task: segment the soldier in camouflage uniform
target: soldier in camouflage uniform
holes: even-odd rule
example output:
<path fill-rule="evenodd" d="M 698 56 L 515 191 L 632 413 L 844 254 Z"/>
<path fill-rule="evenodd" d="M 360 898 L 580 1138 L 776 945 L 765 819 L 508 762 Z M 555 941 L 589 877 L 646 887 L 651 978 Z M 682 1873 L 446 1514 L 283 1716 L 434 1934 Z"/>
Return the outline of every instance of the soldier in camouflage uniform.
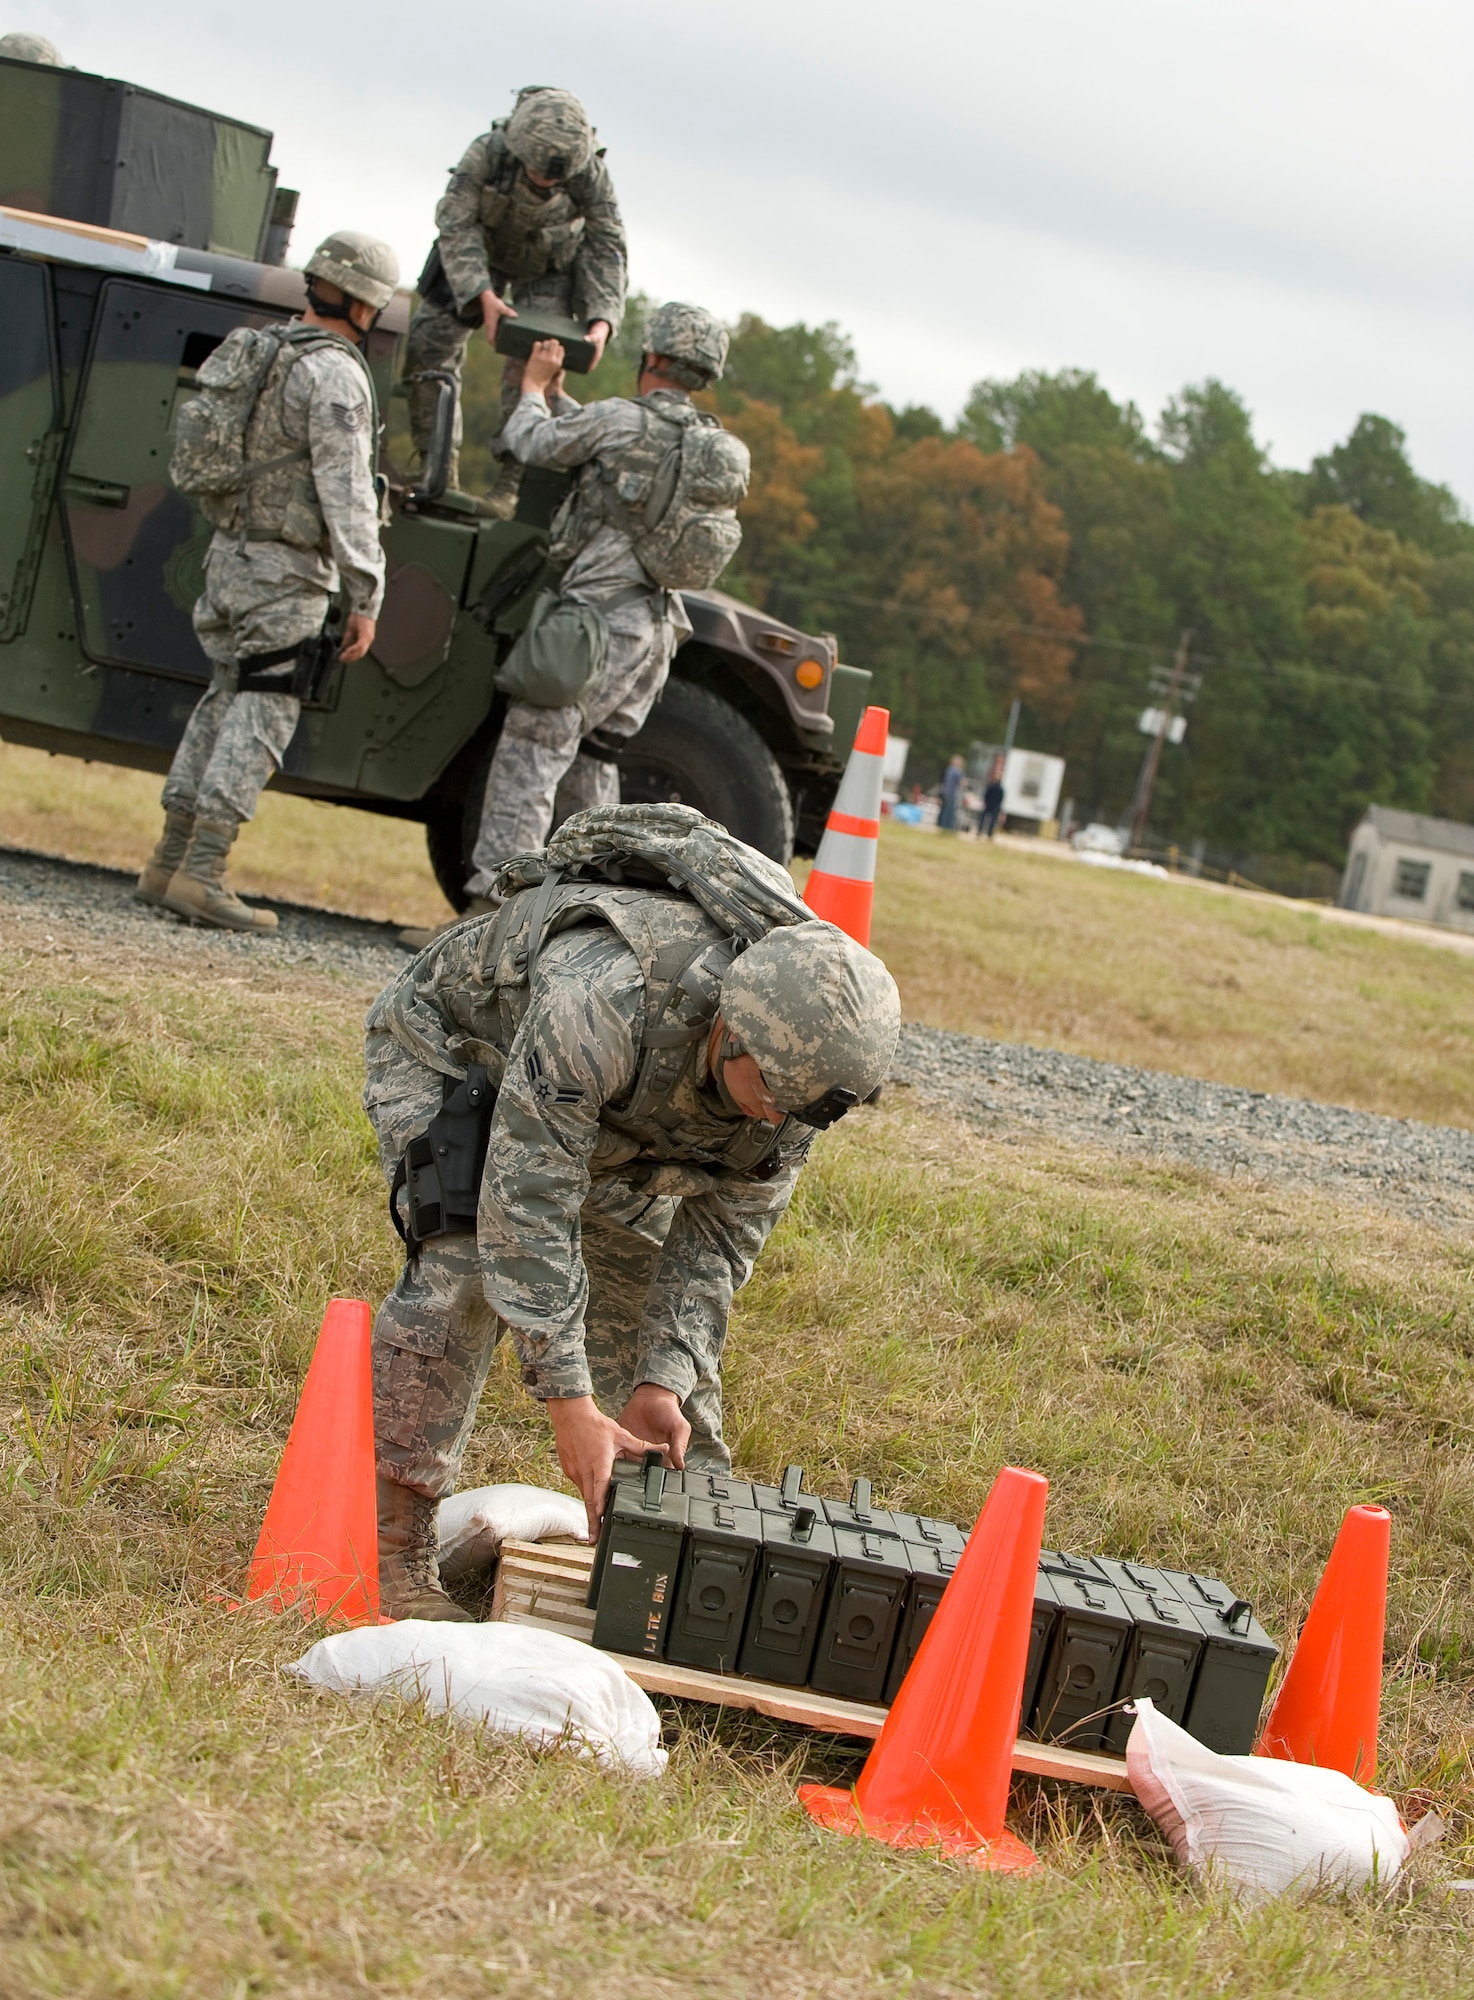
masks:
<path fill-rule="evenodd" d="M 665 684 L 676 649 L 692 629 L 679 593 L 655 586 L 635 553 L 631 526 L 609 514 L 607 495 L 645 440 L 645 405 L 689 404 L 691 393 L 721 378 L 728 353 L 728 333 L 715 316 L 698 307 L 671 302 L 655 310 L 646 327 L 637 399 L 613 398 L 583 406 L 560 392 L 560 344 L 540 341 L 525 366 L 522 397 L 502 436 L 525 464 L 581 470 L 578 487 L 554 524 L 549 554 L 572 559 L 559 586 L 561 596 L 598 608 L 609 629 L 609 646 L 601 676 L 574 706 L 552 708 L 511 700 L 488 772 L 464 915 L 479 915 L 492 907 L 491 886 L 498 867 L 512 855 L 541 847 L 556 816 L 618 802 L 618 770 L 611 754 L 620 741 L 638 733 Z M 400 942 L 421 949 L 434 933 L 413 927 L 400 933 Z"/>
<path fill-rule="evenodd" d="M 210 686 L 190 718 L 163 789 L 165 832 L 138 880 L 138 898 L 217 927 L 259 932 L 276 928 L 276 915 L 246 904 L 223 884 L 226 861 L 241 824 L 252 818 L 260 791 L 282 762 L 302 709 L 290 686 L 299 648 L 322 631 L 333 594 L 342 588 L 348 614 L 340 657 L 354 663 L 370 650 L 383 597 L 385 572 L 374 469 L 378 430 L 374 388 L 361 352 L 365 336 L 394 294 L 399 270 L 392 248 L 351 231 L 326 238 L 308 263 L 308 308 L 294 325 L 261 386 L 246 429 L 246 465 L 267 467 L 241 494 L 239 523 L 215 532 L 207 555 L 204 590 L 193 612 L 194 627 L 213 670 Z M 243 666 L 262 687 L 238 690 Z M 302 339 L 296 329 L 318 329 L 315 339 Z"/>
<path fill-rule="evenodd" d="M 461 924 L 413 960 L 368 1015 L 366 1105 L 389 1179 L 472 1063 L 484 1064 L 496 1094 L 474 1226 L 416 1244 L 375 1321 L 373 1350 L 382 1608 L 392 1616 L 463 1617 L 440 1591 L 435 1555 L 435 1505 L 453 1491 L 492 1353 L 504 1326 L 511 1330 L 526 1387 L 547 1406 L 561 1463 L 596 1525 L 614 1460 L 659 1447 L 672 1465 L 725 1471 L 720 1371 L 729 1307 L 788 1202 L 817 1127 L 840 1113 L 828 1093 L 867 1097 L 881 1081 L 895 1048 L 900 1014 L 895 986 L 881 962 L 833 927 L 795 914 L 740 952 L 725 927 L 681 893 L 581 884 L 562 889 L 537 912 L 546 887 L 515 888 L 516 862 L 503 878 L 510 895 L 500 913 Z M 783 872 L 685 807 L 618 807 L 571 820 L 557 838 L 653 811 L 719 834 L 757 875 Z"/>
<path fill-rule="evenodd" d="M 598 359 L 622 320 L 627 279 L 626 241 L 612 183 L 586 113 L 575 96 L 560 90 L 532 86 L 519 92 L 512 114 L 473 142 L 454 171 L 434 216 L 439 234 L 418 284 L 422 302 L 409 329 L 405 365 L 412 437 L 423 459 L 437 406 L 434 385 L 413 380 L 423 370 L 447 370 L 458 384 L 450 486 L 458 486 L 461 425 L 459 386 L 467 345 L 474 329 L 481 326 L 494 343 L 499 320 L 519 306 L 548 310 L 585 322 Z M 509 416 L 520 392 L 522 363 L 508 356 L 503 371 L 502 415 Z"/>

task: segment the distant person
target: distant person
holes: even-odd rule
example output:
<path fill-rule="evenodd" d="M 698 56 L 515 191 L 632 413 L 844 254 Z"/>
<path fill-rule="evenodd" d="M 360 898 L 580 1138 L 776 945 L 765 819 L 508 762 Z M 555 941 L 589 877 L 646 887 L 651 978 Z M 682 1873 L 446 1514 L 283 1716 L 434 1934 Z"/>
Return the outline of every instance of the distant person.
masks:
<path fill-rule="evenodd" d="M 941 803 L 937 822 L 939 830 L 959 831 L 959 815 L 965 776 L 965 763 L 961 755 L 955 755 L 951 759 L 943 775 L 941 787 Z"/>
<path fill-rule="evenodd" d="M 422 460 L 429 443 L 438 399 L 434 385 L 412 380 L 422 370 L 447 370 L 457 386 L 450 485 L 458 487 L 461 436 L 460 383 L 468 343 L 479 326 L 493 345 L 500 320 L 522 307 L 543 309 L 582 322 L 599 358 L 622 321 L 627 280 L 626 238 L 615 194 L 594 129 L 580 101 L 566 91 L 534 85 L 519 91 L 512 113 L 470 144 L 434 213 L 438 236 L 419 280 L 420 303 L 409 328 L 405 364 L 411 433 Z M 521 394 L 523 362 L 508 356 L 503 366 L 501 421 L 511 416 Z"/>
<path fill-rule="evenodd" d="M 293 681 L 305 649 L 321 638 L 334 594 L 342 591 L 348 617 L 338 656 L 347 663 L 362 659 L 372 645 L 386 584 L 374 465 L 379 431 L 374 388 L 362 350 L 367 335 L 396 292 L 399 262 L 388 244 L 343 230 L 325 238 L 306 265 L 307 305 L 300 318 L 282 327 L 235 329 L 198 370 L 201 394 L 183 413 L 169 474 L 179 489 L 195 498 L 216 530 L 206 555 L 204 589 L 193 610 L 194 631 L 214 672 L 191 716 L 163 787 L 164 833 L 137 881 L 136 897 L 207 925 L 250 933 L 275 930 L 277 915 L 247 905 L 223 884 L 227 861 L 241 824 L 253 817 L 259 794 L 285 757 L 302 709 Z"/>
<path fill-rule="evenodd" d="M 983 794 L 983 802 L 979 820 L 979 834 L 992 839 L 1002 821 L 1004 803 L 1003 762 L 1002 758 L 995 758 L 990 769 L 989 778 Z"/>
<path fill-rule="evenodd" d="M 0 37 L 0 58 L 48 66 L 65 67 L 62 57 L 53 44 L 44 37 L 24 32 L 12 32 Z"/>
<path fill-rule="evenodd" d="M 704 516 L 693 516 L 675 475 L 687 429 L 704 427 L 708 456 L 730 452 L 745 492 L 747 449 L 692 404 L 692 396 L 721 378 L 730 341 L 723 323 L 700 307 L 672 301 L 656 309 L 647 324 L 636 398 L 613 397 L 581 406 L 562 393 L 562 346 L 554 340 L 536 344 L 520 379 L 522 394 L 504 435 L 522 463 L 579 473 L 554 524 L 550 552 L 569 564 L 536 627 L 539 648 L 594 669 L 576 699 L 552 690 L 557 706 L 519 697 L 510 701 L 488 772 L 462 919 L 488 913 L 498 870 L 511 856 L 543 847 L 557 817 L 619 801 L 618 747 L 641 728 L 665 684 L 676 648 L 691 630 L 679 589 L 661 587 L 645 565 L 661 566 L 650 544 L 685 521 L 700 530 Z M 669 490 L 669 513 L 651 529 L 649 494 Z M 419 951 L 433 933 L 410 928 L 399 941 Z M 741 539 L 734 513 L 729 511 L 731 534 Z"/>

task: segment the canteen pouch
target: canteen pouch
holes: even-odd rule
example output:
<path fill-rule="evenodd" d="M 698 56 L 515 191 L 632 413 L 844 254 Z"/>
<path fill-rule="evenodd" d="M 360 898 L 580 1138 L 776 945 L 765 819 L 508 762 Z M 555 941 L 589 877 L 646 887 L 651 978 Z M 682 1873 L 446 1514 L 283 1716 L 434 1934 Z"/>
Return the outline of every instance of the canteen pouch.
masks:
<path fill-rule="evenodd" d="M 538 708 L 576 707 L 604 671 L 609 645 L 609 628 L 601 609 L 545 590 L 537 596 L 527 625 L 498 670 L 494 684 L 503 694 Z"/>

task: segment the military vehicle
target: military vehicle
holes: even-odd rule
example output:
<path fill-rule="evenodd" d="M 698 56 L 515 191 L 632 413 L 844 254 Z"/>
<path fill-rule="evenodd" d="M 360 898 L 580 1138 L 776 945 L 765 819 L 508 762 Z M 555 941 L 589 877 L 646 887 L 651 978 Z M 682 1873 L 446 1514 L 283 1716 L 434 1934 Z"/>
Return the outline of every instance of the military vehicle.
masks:
<path fill-rule="evenodd" d="M 277 186 L 269 133 L 107 78 L 0 59 L 0 737 L 80 757 L 164 772 L 209 671 L 189 620 L 211 531 L 166 477 L 175 420 L 200 364 L 234 327 L 285 320 L 303 307 L 304 280 L 284 264 L 297 196 Z M 448 382 L 439 436 L 417 485 L 390 474 L 392 517 L 383 534 L 389 581 L 374 648 L 364 663 L 337 670 L 301 720 L 277 788 L 424 822 L 435 875 L 458 908 L 487 769 L 506 705 L 492 680 L 549 572 L 546 531 L 570 475 L 529 471 L 514 520 L 482 519 L 464 496 L 444 490 L 450 414 Z M 839 663 L 834 637 L 806 635 L 717 590 L 684 593 L 694 631 L 645 727 L 616 754 L 626 800 L 681 799 L 779 860 L 815 849 L 871 678 Z M 388 407 L 410 304 L 400 295 L 382 317 L 368 347 L 382 407 Z"/>

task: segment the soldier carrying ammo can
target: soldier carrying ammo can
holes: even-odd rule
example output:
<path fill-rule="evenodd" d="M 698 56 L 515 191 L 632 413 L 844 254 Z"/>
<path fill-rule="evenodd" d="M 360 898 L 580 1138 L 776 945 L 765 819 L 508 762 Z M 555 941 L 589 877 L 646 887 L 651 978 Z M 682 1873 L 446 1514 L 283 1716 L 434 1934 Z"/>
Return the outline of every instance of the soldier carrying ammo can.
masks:
<path fill-rule="evenodd" d="M 622 320 L 627 279 L 626 239 L 612 183 L 587 114 L 577 98 L 562 90 L 530 85 L 519 92 L 511 115 L 474 140 L 455 169 L 434 215 L 438 234 L 418 283 L 422 302 L 409 327 L 405 364 L 411 434 L 423 460 L 437 407 L 435 386 L 414 379 L 426 370 L 448 370 L 458 386 L 449 484 L 457 488 L 462 434 L 459 387 L 468 342 L 478 326 L 494 344 L 500 320 L 521 308 L 541 308 L 584 324 L 598 360 Z M 502 416 L 510 415 L 521 389 L 522 363 L 509 356 L 503 365 Z M 510 510 L 517 475 L 513 471 L 502 496 Z"/>

